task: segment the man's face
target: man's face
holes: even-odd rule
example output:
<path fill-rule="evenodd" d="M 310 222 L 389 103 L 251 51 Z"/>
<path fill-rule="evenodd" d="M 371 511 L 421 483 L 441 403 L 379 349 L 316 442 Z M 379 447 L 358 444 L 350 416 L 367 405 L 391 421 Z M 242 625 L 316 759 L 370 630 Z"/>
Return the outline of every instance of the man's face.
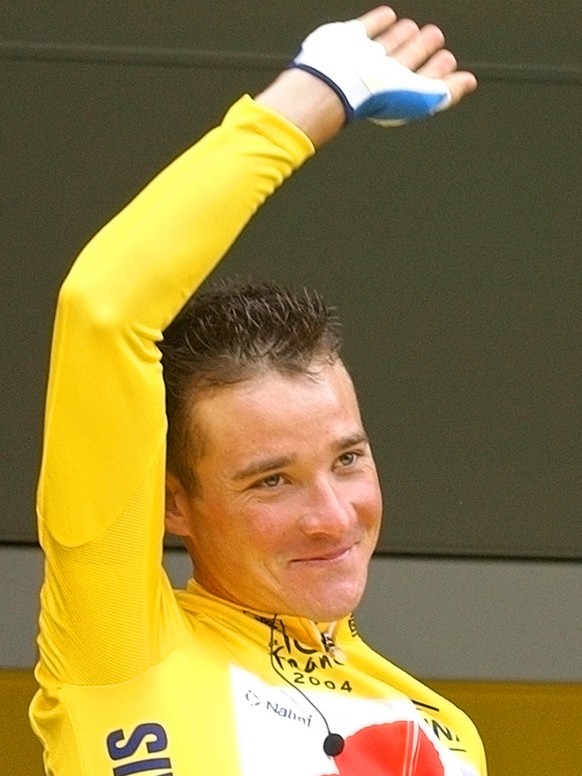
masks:
<path fill-rule="evenodd" d="M 230 601 L 264 612 L 304 616 L 317 621 L 332 621 L 352 611 L 359 602 L 365 586 L 369 561 L 377 540 L 381 517 L 381 496 L 376 470 L 362 424 L 353 385 L 341 362 L 317 367 L 317 376 L 283 376 L 275 372 L 216 390 L 200 398 L 194 406 L 205 452 L 195 468 L 200 487 L 196 496 L 189 496 L 175 482 L 168 509 L 168 529 L 183 536 L 193 558 L 198 582 L 208 591 Z"/>

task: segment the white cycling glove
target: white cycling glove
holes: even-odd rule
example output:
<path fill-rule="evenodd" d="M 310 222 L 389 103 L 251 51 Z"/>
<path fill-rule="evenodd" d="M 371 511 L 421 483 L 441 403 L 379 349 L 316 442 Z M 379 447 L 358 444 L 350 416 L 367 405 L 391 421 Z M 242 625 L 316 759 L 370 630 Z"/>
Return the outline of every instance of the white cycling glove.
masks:
<path fill-rule="evenodd" d="M 451 102 L 451 94 L 444 81 L 418 75 L 387 55 L 382 45 L 369 38 L 365 26 L 361 21 L 355 19 L 350 21 L 330 23 L 319 27 L 305 39 L 299 53 L 291 65 L 309 72 L 326 82 L 338 95 L 344 106 L 348 122 L 362 117 L 385 126 L 399 125 L 427 117 L 448 107 Z"/>

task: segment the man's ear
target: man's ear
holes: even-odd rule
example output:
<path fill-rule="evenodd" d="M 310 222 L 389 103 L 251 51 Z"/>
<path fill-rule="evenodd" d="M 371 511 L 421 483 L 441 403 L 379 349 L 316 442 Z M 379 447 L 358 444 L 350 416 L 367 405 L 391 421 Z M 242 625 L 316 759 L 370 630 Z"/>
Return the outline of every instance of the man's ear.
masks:
<path fill-rule="evenodd" d="M 191 510 L 189 497 L 184 487 L 179 479 L 169 471 L 166 476 L 165 528 L 167 532 L 177 536 L 186 537 L 190 535 L 190 526 Z"/>

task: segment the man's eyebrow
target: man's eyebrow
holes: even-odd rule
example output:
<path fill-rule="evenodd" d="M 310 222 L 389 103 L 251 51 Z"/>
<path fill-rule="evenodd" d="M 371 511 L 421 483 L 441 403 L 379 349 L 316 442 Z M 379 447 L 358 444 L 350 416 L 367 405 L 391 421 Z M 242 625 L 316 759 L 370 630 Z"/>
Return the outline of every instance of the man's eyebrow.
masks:
<path fill-rule="evenodd" d="M 365 431 L 361 430 L 340 439 L 334 447 L 339 451 L 362 444 L 369 444 L 369 439 Z"/>
<path fill-rule="evenodd" d="M 250 463 L 250 464 L 235 472 L 232 478 L 235 481 L 245 480 L 274 470 L 284 468 L 292 464 L 296 460 L 296 456 L 277 456 L 257 460 Z"/>

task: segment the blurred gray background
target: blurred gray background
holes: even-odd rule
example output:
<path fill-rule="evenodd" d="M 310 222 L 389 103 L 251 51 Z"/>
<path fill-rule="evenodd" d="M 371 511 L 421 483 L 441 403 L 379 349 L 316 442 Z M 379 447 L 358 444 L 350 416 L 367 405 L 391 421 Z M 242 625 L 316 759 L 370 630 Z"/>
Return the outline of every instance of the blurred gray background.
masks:
<path fill-rule="evenodd" d="M 399 14 L 441 24 L 462 65 L 476 70 L 480 91 L 458 109 L 427 123 L 388 131 L 365 125 L 354 126 L 318 156 L 261 211 L 218 272 L 278 279 L 296 286 L 317 286 L 337 306 L 344 321 L 347 361 L 354 374 L 383 480 L 387 507 L 384 531 L 360 619 L 361 629 L 385 654 L 423 676 L 582 680 L 579 628 L 582 596 L 581 290 L 580 217 L 582 83 L 580 6 L 575 0 L 478 3 L 474 0 L 412 0 L 396 5 Z M 361 2 L 183 0 L 104 2 L 25 0 L 0 3 L 1 228 L 0 232 L 2 349 L 0 567 L 3 603 L 0 613 L 0 666 L 27 667 L 34 661 L 35 603 L 42 565 L 35 538 L 34 503 L 51 324 L 58 286 L 84 242 L 158 170 L 220 119 L 227 105 L 244 92 L 256 93 L 290 58 L 304 35 L 322 21 L 353 16 L 370 6 Z M 166 561 L 178 584 L 189 573 L 184 555 L 171 549 Z"/>

